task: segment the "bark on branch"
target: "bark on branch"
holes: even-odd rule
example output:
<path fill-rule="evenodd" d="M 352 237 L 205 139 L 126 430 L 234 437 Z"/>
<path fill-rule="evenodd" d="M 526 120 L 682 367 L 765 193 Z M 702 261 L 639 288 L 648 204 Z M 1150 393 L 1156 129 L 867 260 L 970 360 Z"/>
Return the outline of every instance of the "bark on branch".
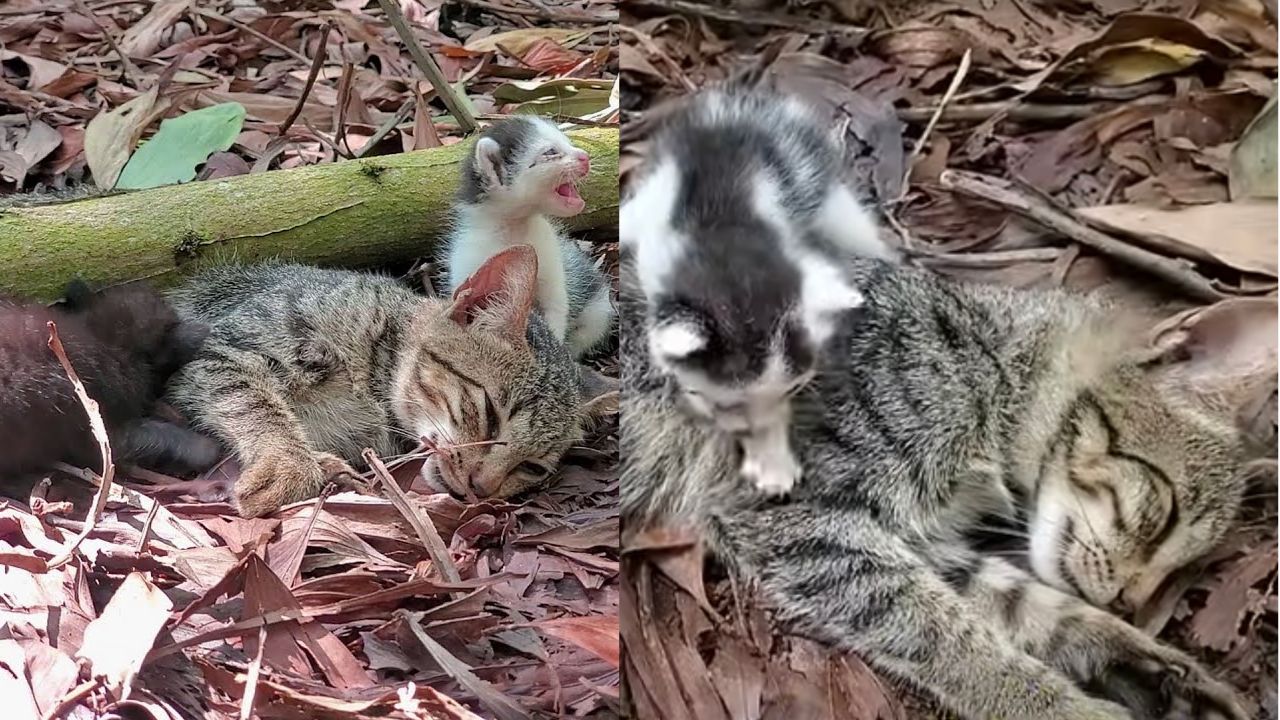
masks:
<path fill-rule="evenodd" d="M 92 283 L 105 285 L 146 278 L 158 285 L 170 284 L 202 262 L 230 256 L 251 260 L 279 257 L 317 264 L 365 266 L 412 259 L 430 254 L 447 225 L 462 160 L 472 145 L 468 141 L 443 148 L 158 188 L 62 203 L 0 210 L 0 292 L 46 300 L 57 299 L 69 279 L 77 275 Z M 618 129 L 584 128 L 568 132 L 572 141 L 592 156 L 592 171 L 579 187 L 587 208 L 566 224 L 573 232 L 617 225 L 618 210 Z"/>

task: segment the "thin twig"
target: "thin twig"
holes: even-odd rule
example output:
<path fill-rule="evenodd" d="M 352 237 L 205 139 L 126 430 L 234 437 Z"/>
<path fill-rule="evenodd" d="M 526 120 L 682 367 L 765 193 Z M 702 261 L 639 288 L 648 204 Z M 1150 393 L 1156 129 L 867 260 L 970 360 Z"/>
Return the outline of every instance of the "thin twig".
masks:
<path fill-rule="evenodd" d="M 991 268 L 1026 262 L 1050 262 L 1058 259 L 1063 251 L 1057 248 L 1042 247 L 999 251 L 968 253 L 936 253 L 925 251 L 915 251 L 919 258 L 925 263 L 959 267 Z"/>
<path fill-rule="evenodd" d="M 115 470 L 108 435 L 97 402 L 88 396 L 83 384 L 68 359 L 57 332 L 56 324 L 51 321 L 46 324 L 50 334 L 48 345 L 59 361 L 65 373 L 72 384 L 76 395 L 87 413 L 92 433 L 98 443 L 103 463 L 101 482 L 95 500 L 86 517 L 84 527 L 65 551 L 47 564 L 52 569 L 63 565 L 70 560 L 81 542 L 94 530 L 99 516 L 105 507 L 114 478 Z"/>
<path fill-rule="evenodd" d="M 598 24 L 607 23 L 613 23 L 618 21 L 617 11 L 594 14 L 566 9 L 556 9 L 545 6 L 533 7 L 513 7 L 480 0 L 455 0 L 460 4 L 488 10 L 497 14 L 504 14 L 525 17 L 534 17 L 560 23 Z"/>
<path fill-rule="evenodd" d="M 372 449 L 366 449 L 362 455 L 384 488 L 388 498 L 414 529 L 427 551 L 442 578 L 448 582 L 457 583 L 461 581 L 460 575 L 440 535 L 428 517 L 424 519 L 411 504 L 407 496 Z"/>
<path fill-rule="evenodd" d="M 436 61 L 420 44 L 405 19 L 396 0 L 378 0 L 379 5 L 409 51 L 415 63 L 427 78 L 465 134 L 472 134 L 478 127 L 473 115 L 451 85 L 447 81 L 442 70 Z"/>
<path fill-rule="evenodd" d="M 1118 240 L 1088 225 L 1043 195 L 1026 188 L 1015 187 L 1011 181 L 971 172 L 948 170 L 941 174 L 939 182 L 942 187 L 994 203 L 1017 213 L 1098 252 L 1145 271 L 1179 288 L 1198 299 L 1213 302 L 1223 298 L 1224 294 L 1215 289 L 1210 281 L 1196 272 L 1188 262 L 1159 255 L 1143 248 Z"/>
<path fill-rule="evenodd" d="M 333 26 L 332 22 L 328 22 L 322 30 L 317 51 L 311 65 L 307 79 L 301 94 L 294 108 L 281 126 L 278 135 L 284 135 L 298 117 L 302 111 L 326 58 L 327 52 L 327 41 Z"/>
<path fill-rule="evenodd" d="M 357 150 L 353 152 L 353 158 L 360 158 L 381 141 L 402 122 L 406 121 L 409 114 L 415 106 L 416 99 L 412 98 L 403 103 L 399 110 L 380 125 L 372 136 Z"/>
<path fill-rule="evenodd" d="M 908 108 L 900 108 L 896 110 L 897 117 L 904 122 L 912 123 L 925 122 L 936 116 L 941 108 L 941 120 L 949 122 L 981 122 L 1003 112 L 1006 119 L 1016 122 L 1067 122 L 1092 117 L 1115 107 L 1114 103 L 1050 104 L 990 102 L 960 105 Z"/>
<path fill-rule="evenodd" d="M 960 61 L 957 69 L 949 85 L 920 137 L 914 145 L 911 155 L 907 158 L 898 200 L 904 199 L 909 190 L 909 183 L 915 161 L 922 154 L 930 136 L 938 122 L 944 110 L 963 82 L 968 72 L 971 61 L 971 49 L 966 49 Z"/>
<path fill-rule="evenodd" d="M 135 89 L 142 90 L 141 80 L 143 76 L 127 55 L 119 46 L 114 37 L 98 19 L 95 13 L 85 4 L 84 0 L 74 0 L 77 9 L 91 20 L 98 29 L 110 47 L 120 58 L 122 62 L 122 77 L 130 78 Z"/>
<path fill-rule="evenodd" d="M 825 36 L 844 35 L 860 39 L 868 33 L 867 29 L 842 23 L 807 19 L 794 15 L 742 10 L 683 0 L 627 0 L 628 8 L 645 8 L 667 13 L 675 13 L 697 16 L 725 22 L 754 26 L 785 28 L 811 34 L 817 34 Z"/>
<path fill-rule="evenodd" d="M 260 675 L 268 632 L 268 625 L 264 624 L 259 627 L 258 640 L 258 647 L 254 657 L 248 668 L 246 676 L 244 692 L 240 709 L 240 720 L 251 720 L 258 682 Z"/>
<path fill-rule="evenodd" d="M 229 24 L 249 34 L 286 53 L 304 64 L 308 64 L 312 61 L 301 53 L 257 30 L 247 24 L 212 10 L 204 9 L 196 9 L 196 13 L 206 18 Z"/>
<path fill-rule="evenodd" d="M 342 74 L 339 81 L 334 121 L 335 127 L 335 144 L 345 147 L 347 158 L 352 156 L 349 143 L 346 138 L 345 125 L 347 111 L 351 96 L 351 84 L 353 80 L 355 69 L 354 64 L 344 61 Z"/>
<path fill-rule="evenodd" d="M 43 720 L 54 720 L 64 717 L 73 707 L 99 687 L 101 683 L 96 679 L 91 679 L 71 689 L 43 716 Z"/>
<path fill-rule="evenodd" d="M 151 507 L 145 520 L 137 546 L 136 553 L 140 556 L 146 552 L 147 546 L 151 533 L 153 523 L 161 503 L 153 499 Z"/>

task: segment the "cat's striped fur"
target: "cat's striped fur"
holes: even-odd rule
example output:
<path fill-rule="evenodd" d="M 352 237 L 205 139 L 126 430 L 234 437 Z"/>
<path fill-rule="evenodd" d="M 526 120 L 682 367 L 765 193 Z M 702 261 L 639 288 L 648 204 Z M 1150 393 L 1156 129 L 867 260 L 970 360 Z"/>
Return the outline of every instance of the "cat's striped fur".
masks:
<path fill-rule="evenodd" d="M 954 284 L 919 270 L 860 260 L 852 276 L 868 301 L 839 327 L 822 374 L 797 400 L 793 440 L 807 479 L 787 502 L 763 502 L 737 477 L 733 443 L 678 410 L 673 386 L 649 367 L 641 333 L 643 313 L 634 290 L 623 295 L 623 519 L 629 530 L 656 523 L 697 523 L 730 570 L 760 585 L 786 628 L 863 655 L 875 667 L 930 692 L 948 708 L 972 720 L 1065 720 L 1139 718 L 1244 718 L 1230 692 L 1183 653 L 1159 643 L 1099 606 L 1143 603 L 1169 571 L 1207 552 L 1229 530 L 1243 494 L 1242 455 L 1230 394 L 1196 385 L 1178 363 L 1135 355 L 1135 325 L 1100 303 L 1060 293 L 1039 293 Z M 983 552 L 976 541 L 995 518 L 1009 519 L 1022 539 L 1016 556 Z"/>
<path fill-rule="evenodd" d="M 201 353 L 172 380 L 168 397 L 195 424 L 234 451 L 244 470 L 234 490 L 237 509 L 247 517 L 266 514 L 285 504 L 314 496 L 368 446 L 384 456 L 411 447 L 424 436 L 441 448 L 422 470 L 428 482 L 459 495 L 504 498 L 546 482 L 564 451 L 578 439 L 600 385 L 573 362 L 565 345 L 554 338 L 532 307 L 537 265 L 531 248 L 523 246 L 496 255 L 483 265 L 456 302 L 419 296 L 390 277 L 282 263 L 211 268 L 170 295 L 181 316 L 207 324 L 212 332 Z"/>

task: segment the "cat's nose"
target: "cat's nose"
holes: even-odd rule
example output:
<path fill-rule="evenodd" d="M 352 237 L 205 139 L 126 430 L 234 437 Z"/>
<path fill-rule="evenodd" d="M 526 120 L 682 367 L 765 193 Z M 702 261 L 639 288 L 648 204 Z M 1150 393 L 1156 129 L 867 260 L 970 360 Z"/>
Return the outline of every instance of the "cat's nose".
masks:
<path fill-rule="evenodd" d="M 485 499 L 491 496 L 496 489 L 493 477 L 489 476 L 487 477 L 483 467 L 479 466 L 471 469 L 468 474 L 468 486 L 473 494 L 479 499 Z"/>
<path fill-rule="evenodd" d="M 589 173 L 590 169 L 590 159 L 588 154 L 582 151 L 578 151 L 575 157 L 578 171 L 584 175 Z"/>

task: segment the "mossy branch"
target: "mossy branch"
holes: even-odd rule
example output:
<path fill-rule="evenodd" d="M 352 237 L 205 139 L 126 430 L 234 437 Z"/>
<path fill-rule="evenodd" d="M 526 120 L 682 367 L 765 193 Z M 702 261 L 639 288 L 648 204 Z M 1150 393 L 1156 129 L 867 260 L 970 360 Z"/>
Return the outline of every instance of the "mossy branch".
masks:
<path fill-rule="evenodd" d="M 443 148 L 179 185 L 49 205 L 10 208 L 0 211 L 0 291 L 43 300 L 57 299 L 70 278 L 79 276 L 92 283 L 105 285 L 146 278 L 163 287 L 203 262 L 231 256 L 249 261 L 277 257 L 325 265 L 368 266 L 428 256 L 446 228 L 462 162 L 472 143 L 465 142 Z M 574 143 L 592 155 L 592 172 L 580 187 L 587 210 L 567 223 L 571 231 L 616 226 L 618 214 L 618 130 L 611 128 L 584 128 L 568 133 Z"/>

